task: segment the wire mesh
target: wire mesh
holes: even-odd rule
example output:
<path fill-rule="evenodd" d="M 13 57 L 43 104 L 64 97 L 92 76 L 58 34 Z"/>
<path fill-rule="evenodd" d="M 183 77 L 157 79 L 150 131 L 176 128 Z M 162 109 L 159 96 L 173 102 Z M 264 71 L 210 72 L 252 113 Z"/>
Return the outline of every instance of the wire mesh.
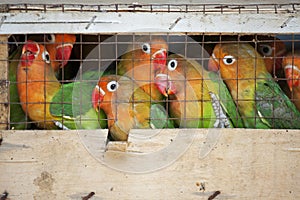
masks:
<path fill-rule="evenodd" d="M 208 13 L 254 13 L 277 13 L 275 14 L 284 13 L 293 13 L 298 11 L 300 7 L 300 3 L 285 3 L 263 4 L 262 3 L 256 4 L 234 4 L 230 3 L 224 4 L 214 4 L 216 3 L 208 4 L 178 4 L 174 3 L 166 4 L 151 4 L 139 3 L 135 3 L 111 4 L 94 5 L 90 4 L 89 5 L 83 4 L 21 4 L 13 4 L 3 5 L 4 10 L 7 12 L 27 12 L 40 11 L 44 12 L 51 11 L 72 12 L 76 11 L 85 12 L 186 12 L 196 12 L 205 14 Z"/>
<path fill-rule="evenodd" d="M 296 34 L 256 34 L 250 35 L 238 34 L 232 35 L 190 34 L 170 34 L 154 33 L 117 35 L 59 34 L 11 35 L 7 40 L 8 52 L 10 95 L 9 101 L 4 103 L 10 106 L 9 129 L 90 129 L 109 128 L 110 132 L 116 132 L 112 139 L 123 140 L 122 132 L 128 133 L 131 128 L 229 128 L 300 128 L 299 87 L 299 58 L 300 36 Z M 54 65 L 59 66 L 54 71 Z M 62 47 L 66 49 L 57 50 Z"/>

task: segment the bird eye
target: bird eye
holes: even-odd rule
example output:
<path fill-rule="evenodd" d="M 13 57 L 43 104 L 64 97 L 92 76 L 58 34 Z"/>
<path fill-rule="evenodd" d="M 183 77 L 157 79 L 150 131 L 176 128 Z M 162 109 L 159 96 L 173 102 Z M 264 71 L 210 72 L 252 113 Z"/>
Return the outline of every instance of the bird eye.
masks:
<path fill-rule="evenodd" d="M 142 48 L 143 52 L 148 53 L 146 54 L 150 54 L 150 44 L 148 43 L 144 43 L 143 45 L 142 43 Z"/>
<path fill-rule="evenodd" d="M 48 42 L 54 43 L 55 41 L 55 35 L 53 34 L 47 34 L 46 38 Z"/>
<path fill-rule="evenodd" d="M 48 52 L 46 51 L 45 50 L 42 54 L 42 58 L 46 63 L 50 63 L 50 56 Z"/>
<path fill-rule="evenodd" d="M 223 61 L 225 65 L 229 65 L 233 64 L 236 60 L 233 56 L 229 55 L 225 56 L 224 55 Z"/>
<path fill-rule="evenodd" d="M 262 54 L 264 56 L 271 56 L 272 55 L 272 51 L 273 51 L 271 46 L 269 45 L 260 45 L 259 50 Z"/>
<path fill-rule="evenodd" d="M 177 60 L 173 60 L 175 59 L 171 60 L 168 62 L 168 70 L 170 71 L 174 71 L 177 67 Z"/>
<path fill-rule="evenodd" d="M 115 81 L 111 81 L 107 84 L 107 88 L 109 92 L 113 92 L 116 91 L 119 86 L 119 84 Z"/>

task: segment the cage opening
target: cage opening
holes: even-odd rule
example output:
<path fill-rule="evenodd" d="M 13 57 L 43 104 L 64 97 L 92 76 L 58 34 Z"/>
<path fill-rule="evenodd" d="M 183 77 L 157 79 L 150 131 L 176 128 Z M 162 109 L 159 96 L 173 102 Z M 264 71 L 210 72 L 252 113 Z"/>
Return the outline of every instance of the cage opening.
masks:
<path fill-rule="evenodd" d="M 289 128 L 300 129 L 299 90 L 300 67 L 297 68 L 299 56 L 300 36 L 296 34 L 214 34 L 165 34 L 159 33 L 129 34 L 99 34 L 95 35 L 81 34 L 33 34 L 11 35 L 7 40 L 10 84 L 10 99 L 7 103 L 10 107 L 9 129 L 90 129 L 109 128 L 116 124 L 118 129 L 126 133 L 133 128 L 215 128 L 228 126 L 232 128 Z"/>

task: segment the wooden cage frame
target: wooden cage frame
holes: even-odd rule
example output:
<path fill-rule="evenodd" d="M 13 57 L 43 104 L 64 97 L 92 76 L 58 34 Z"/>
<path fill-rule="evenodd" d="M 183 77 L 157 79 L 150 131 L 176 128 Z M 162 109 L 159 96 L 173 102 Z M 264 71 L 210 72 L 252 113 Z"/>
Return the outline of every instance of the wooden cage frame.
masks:
<path fill-rule="evenodd" d="M 256 3 L 250 4 L 245 1 L 239 4 L 189 4 L 184 0 L 182 4 L 151 4 L 147 3 L 117 4 L 89 4 L 85 6 L 76 4 L 63 4 L 51 7 L 51 4 L 1 4 L 0 24 L 0 120 L 7 123 L 0 123 L 0 134 L 2 139 L 0 147 L 0 192 L 8 191 L 10 199 L 82 199 L 91 192 L 95 193 L 91 199 L 241 199 L 300 199 L 300 161 L 299 157 L 300 149 L 300 130 L 265 130 L 243 129 L 221 129 L 219 137 L 215 143 L 208 140 L 208 129 L 184 130 L 195 135 L 193 142 L 186 152 L 172 164 L 161 169 L 146 173 L 136 174 L 114 170 L 104 165 L 92 156 L 82 144 L 76 131 L 43 131 L 39 130 L 25 131 L 6 130 L 9 122 L 9 85 L 7 59 L 8 55 L 7 40 L 10 34 L 37 33 L 65 33 L 65 32 L 81 34 L 143 32 L 159 31 L 165 33 L 173 32 L 177 33 L 186 32 L 211 34 L 216 33 L 262 33 L 289 34 L 300 33 L 300 4 L 290 2 L 263 4 Z M 146 143 L 137 143 L 133 138 L 129 138 L 129 145 L 125 147 L 129 151 L 135 152 L 155 146 L 163 146 L 169 143 L 172 137 L 172 130 L 164 130 L 163 136 Z M 200 148 L 211 145 L 210 150 L 206 155 L 199 155 Z M 231 24 L 235 24 L 234 31 Z M 89 131 L 92 135 L 96 131 Z M 107 134 L 104 129 L 103 136 Z"/>

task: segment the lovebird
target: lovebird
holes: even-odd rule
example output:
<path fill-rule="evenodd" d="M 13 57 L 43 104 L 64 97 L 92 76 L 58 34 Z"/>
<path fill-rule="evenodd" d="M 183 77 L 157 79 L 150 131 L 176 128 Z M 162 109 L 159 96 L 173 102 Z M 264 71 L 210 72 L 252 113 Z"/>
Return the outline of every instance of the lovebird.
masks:
<path fill-rule="evenodd" d="M 56 75 L 59 71 L 61 67 L 62 69 L 68 62 L 70 58 L 73 47 L 76 41 L 76 36 L 72 34 L 48 34 L 44 37 L 46 37 L 45 41 L 45 46 L 48 52 L 49 52 L 51 64 Z"/>
<path fill-rule="evenodd" d="M 76 118 L 72 116 L 72 94 L 73 88 L 77 86 L 78 83 L 61 85 L 59 81 L 56 78 L 55 73 L 51 65 L 50 56 L 44 46 L 33 41 L 27 41 L 23 46 L 20 60 L 17 71 L 17 87 L 21 105 L 23 110 L 30 119 L 37 124 L 38 128 L 55 129 L 59 128 L 64 129 L 77 129 L 76 125 L 74 121 Z M 91 114 L 97 117 L 97 113 L 95 112 Z"/>
<path fill-rule="evenodd" d="M 96 85 L 92 94 L 92 100 L 94 109 L 98 112 L 100 108 L 103 110 L 107 117 L 108 128 L 110 137 L 112 140 L 119 141 L 127 141 L 129 132 L 133 128 L 161 128 L 161 121 L 166 121 L 167 117 L 161 109 L 161 113 L 157 114 L 157 111 L 160 105 L 151 105 L 152 100 L 150 96 L 146 93 L 131 79 L 129 77 L 116 75 L 105 75 L 100 78 L 98 84 Z M 156 114 L 155 116 L 161 116 L 161 119 L 152 119 L 150 118 Z M 156 110 L 154 114 L 152 114 L 152 110 Z"/>
<path fill-rule="evenodd" d="M 16 82 L 16 78 L 17 70 L 21 55 L 22 51 L 22 46 L 18 46 L 18 48 L 10 55 L 9 60 L 9 69 L 10 91 L 10 124 L 12 129 L 21 129 L 30 128 L 31 124 L 25 122 L 31 122 L 24 112 L 21 106 Z M 42 35 L 33 35 L 29 37 L 39 39 L 40 43 L 47 43 L 47 49 L 50 55 L 51 65 L 55 71 L 56 75 L 58 74 L 58 70 L 62 67 L 67 63 L 72 50 L 72 46 L 76 39 L 75 35 L 61 34 L 49 34 L 44 36 Z"/>
<path fill-rule="evenodd" d="M 156 74 L 156 86 L 162 94 L 168 97 L 168 104 L 167 109 L 171 118 L 175 120 L 176 124 L 180 127 L 190 128 L 229 127 L 243 127 L 241 120 L 229 92 L 223 82 L 219 79 L 215 73 L 209 73 L 197 62 L 193 60 L 188 60 L 181 55 L 173 54 L 168 57 L 168 62 L 167 66 Z"/>
<path fill-rule="evenodd" d="M 50 56 L 44 46 L 33 41 L 27 41 L 23 47 L 19 65 L 17 72 L 17 84 L 18 92 L 23 111 L 27 114 L 30 119 L 36 123 L 39 128 L 52 129 L 94 129 L 107 127 L 106 121 L 100 119 L 107 118 L 103 112 L 96 113 L 92 106 L 92 103 L 89 97 L 92 93 L 93 88 L 86 82 L 75 82 L 68 84 L 61 84 L 57 79 L 51 63 Z M 82 75 L 84 79 L 90 80 L 92 75 L 86 73 Z"/>
<path fill-rule="evenodd" d="M 156 36 L 152 36 L 151 39 L 145 36 L 140 38 L 133 44 L 128 46 L 126 53 L 122 56 L 120 61 L 117 66 L 117 74 L 122 76 L 124 75 L 129 77 L 134 80 L 139 87 L 152 97 L 153 100 L 161 101 L 164 98 L 157 89 L 154 83 L 154 75 L 156 70 L 161 67 L 165 67 L 166 65 L 168 46 L 166 42 L 163 38 Z"/>
<path fill-rule="evenodd" d="M 57 91 L 60 89 L 61 85 L 56 78 L 54 71 L 50 63 L 50 56 L 43 45 L 41 45 L 33 41 L 27 41 L 23 46 L 22 50 L 22 54 L 20 60 L 17 71 L 17 87 L 21 105 L 23 110 L 29 117 L 32 121 L 36 122 L 38 127 L 43 128 L 51 129 L 56 127 L 54 124 L 55 117 L 51 115 L 49 108 L 51 100 Z"/>
<path fill-rule="evenodd" d="M 284 70 L 287 83 L 291 92 L 291 99 L 296 106 L 299 111 L 300 111 L 300 52 L 299 50 L 297 51 L 293 52 L 295 53 L 289 52 L 283 59 L 282 66 Z"/>
<path fill-rule="evenodd" d="M 227 86 L 237 106 L 244 123 L 245 127 L 250 128 L 300 128 L 300 114 L 294 105 L 281 89 L 267 70 L 265 64 L 263 57 L 249 44 L 227 43 L 229 44 L 220 44 L 216 45 L 209 61 L 209 69 L 216 71 L 220 71 L 220 74 Z"/>

